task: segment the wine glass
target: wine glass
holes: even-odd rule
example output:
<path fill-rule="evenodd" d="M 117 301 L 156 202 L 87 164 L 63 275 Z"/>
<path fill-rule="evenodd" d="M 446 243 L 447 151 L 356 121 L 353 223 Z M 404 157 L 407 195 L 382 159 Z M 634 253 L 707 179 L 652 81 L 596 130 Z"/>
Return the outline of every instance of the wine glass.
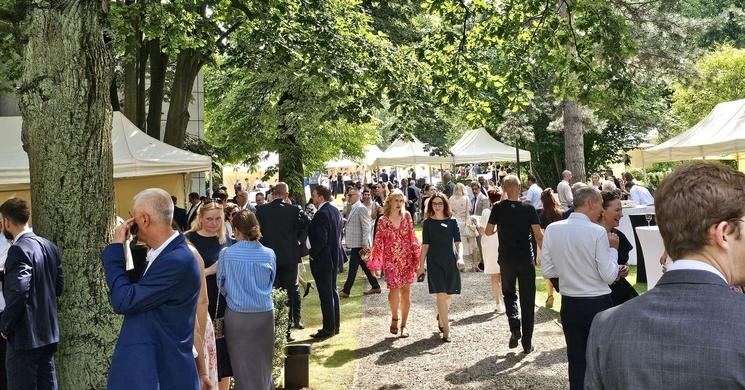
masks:
<path fill-rule="evenodd" d="M 648 228 L 649 227 L 651 222 L 653 218 L 653 214 L 651 214 L 647 213 L 646 215 L 645 213 L 645 217 L 647 224 Z"/>

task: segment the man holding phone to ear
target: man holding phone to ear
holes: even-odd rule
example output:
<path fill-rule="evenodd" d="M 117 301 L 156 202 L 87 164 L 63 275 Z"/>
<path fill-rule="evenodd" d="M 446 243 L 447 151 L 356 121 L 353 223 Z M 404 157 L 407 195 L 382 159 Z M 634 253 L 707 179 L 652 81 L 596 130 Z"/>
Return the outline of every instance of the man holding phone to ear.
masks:
<path fill-rule="evenodd" d="M 125 316 L 110 368 L 107 389 L 175 389 L 199 390 L 200 384 L 192 351 L 195 315 L 201 284 L 201 274 L 195 258 L 187 246 L 183 235 L 172 229 L 173 203 L 169 194 L 161 189 L 146 189 L 134 197 L 133 216 L 115 229 L 113 242 L 105 248 L 102 254 L 106 279 L 110 292 L 110 301 L 115 312 Z M 131 283 L 125 271 L 124 245 L 132 232 L 148 246 L 147 263 L 142 276 L 137 283 Z"/>

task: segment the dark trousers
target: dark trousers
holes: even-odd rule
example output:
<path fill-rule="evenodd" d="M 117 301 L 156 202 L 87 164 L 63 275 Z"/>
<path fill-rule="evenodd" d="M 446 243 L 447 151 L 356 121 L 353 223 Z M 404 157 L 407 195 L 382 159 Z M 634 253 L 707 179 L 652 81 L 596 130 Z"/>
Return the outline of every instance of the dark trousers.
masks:
<path fill-rule="evenodd" d="M 592 321 L 595 315 L 600 312 L 612 307 L 613 303 L 610 294 L 596 297 L 576 297 L 562 296 L 561 319 L 567 348 L 567 352 L 570 386 L 570 390 L 582 390 L 584 386 L 584 380 L 586 365 L 586 347 Z"/>
<path fill-rule="evenodd" d="M 16 350 L 9 344 L 7 344 L 6 357 L 7 379 L 7 384 L 9 389 L 18 390 L 57 390 L 58 386 L 55 367 L 54 354 L 57 348 L 57 344 L 53 344 L 38 348 L 27 350 Z"/>
<path fill-rule="evenodd" d="M 500 264 L 503 296 L 506 308 L 506 313 L 511 331 L 522 330 L 522 337 L 521 341 L 524 349 L 529 349 L 532 345 L 532 337 L 534 326 L 534 308 L 536 291 L 535 278 L 535 269 L 532 263 L 526 262 L 501 262 Z M 519 302 L 520 308 L 518 311 L 518 298 L 516 284 L 519 284 Z M 522 313 L 522 322 L 520 316 L 520 310 Z"/>
<path fill-rule="evenodd" d="M 338 332 L 340 325 L 340 319 L 339 296 L 336 288 L 337 278 L 336 267 L 330 264 L 321 264 L 317 261 L 311 260 L 310 265 L 312 275 L 316 284 L 319 296 L 323 320 L 323 330 L 331 333 Z"/>
<path fill-rule="evenodd" d="M 287 334 L 290 335 L 289 327 L 293 321 L 300 321 L 301 317 L 301 303 L 297 280 L 298 278 L 298 263 L 294 264 L 283 264 L 277 265 L 277 270 L 274 283 L 274 288 L 283 289 L 288 293 L 288 299 L 289 313 Z"/>
<path fill-rule="evenodd" d="M 361 259 L 360 252 L 361 248 L 351 248 L 350 252 L 349 271 L 347 279 L 342 290 L 345 293 L 349 294 L 356 278 L 358 267 L 362 268 L 372 288 L 379 290 L 380 286 L 375 276 L 371 272 L 364 261 Z"/>

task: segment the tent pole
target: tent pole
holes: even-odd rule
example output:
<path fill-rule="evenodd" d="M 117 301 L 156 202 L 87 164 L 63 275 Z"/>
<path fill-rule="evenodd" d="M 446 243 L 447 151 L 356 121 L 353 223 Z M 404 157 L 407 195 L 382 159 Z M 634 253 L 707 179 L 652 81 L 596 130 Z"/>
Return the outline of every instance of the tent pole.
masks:
<path fill-rule="evenodd" d="M 515 145 L 516 153 L 516 162 L 517 166 L 516 171 L 517 169 L 517 176 L 519 181 L 520 175 L 520 165 L 519 146 L 519 136 L 516 141 L 516 147 Z"/>

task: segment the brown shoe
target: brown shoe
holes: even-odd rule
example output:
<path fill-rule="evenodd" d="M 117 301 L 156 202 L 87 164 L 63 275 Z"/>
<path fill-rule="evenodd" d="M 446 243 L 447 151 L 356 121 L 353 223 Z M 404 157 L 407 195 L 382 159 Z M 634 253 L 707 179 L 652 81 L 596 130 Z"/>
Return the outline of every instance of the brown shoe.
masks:
<path fill-rule="evenodd" d="M 382 292 L 381 288 L 372 288 L 368 290 L 362 293 L 365 295 L 378 294 L 379 294 Z"/>
<path fill-rule="evenodd" d="M 346 298 L 350 296 L 350 294 L 343 291 L 341 291 L 337 294 L 339 294 L 339 297 L 344 298 Z"/>

